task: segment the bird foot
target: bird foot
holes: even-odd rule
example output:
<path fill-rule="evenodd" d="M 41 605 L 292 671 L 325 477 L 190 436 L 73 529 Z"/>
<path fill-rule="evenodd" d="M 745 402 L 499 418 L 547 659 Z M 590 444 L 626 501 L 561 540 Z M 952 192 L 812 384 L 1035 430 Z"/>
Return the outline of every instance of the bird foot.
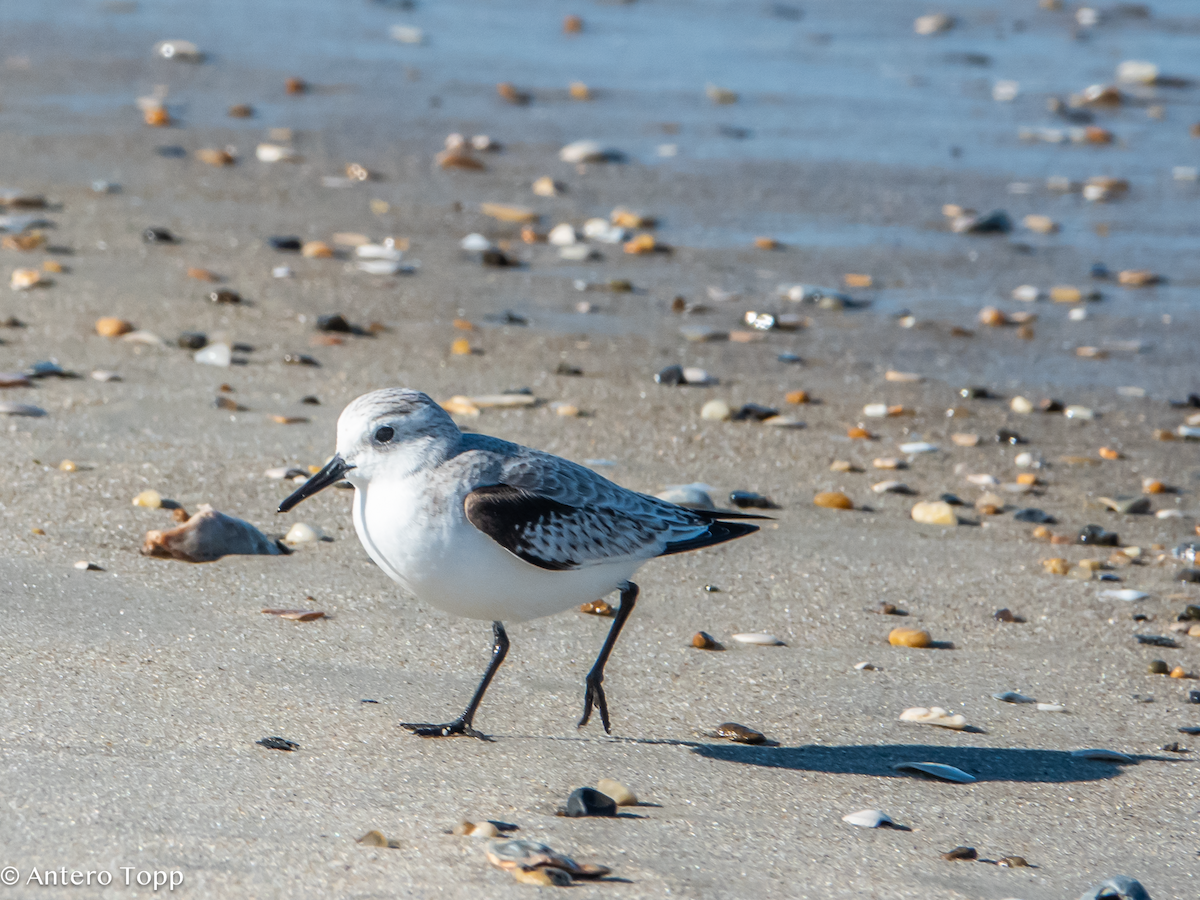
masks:
<path fill-rule="evenodd" d="M 582 728 L 588 723 L 594 706 L 599 710 L 604 729 L 607 734 L 611 734 L 610 724 L 605 694 L 602 686 L 603 674 L 589 673 L 585 681 L 586 688 L 583 714 L 576 728 Z"/>
<path fill-rule="evenodd" d="M 473 729 L 466 720 L 459 718 L 450 723 L 442 724 L 416 723 L 399 723 L 399 727 L 405 728 L 420 737 L 442 737 L 461 736 L 470 737 L 486 741 L 492 741 L 489 737 Z"/>

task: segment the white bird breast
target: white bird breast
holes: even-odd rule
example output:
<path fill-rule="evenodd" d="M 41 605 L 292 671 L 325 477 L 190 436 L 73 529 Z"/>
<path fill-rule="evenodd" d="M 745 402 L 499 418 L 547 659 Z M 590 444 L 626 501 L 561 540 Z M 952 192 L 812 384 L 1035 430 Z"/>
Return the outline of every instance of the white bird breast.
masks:
<path fill-rule="evenodd" d="M 564 571 L 546 570 L 520 559 L 467 522 L 460 499 L 452 500 L 452 508 L 432 517 L 426 513 L 413 477 L 400 480 L 356 483 L 353 522 L 363 547 L 383 571 L 422 601 L 456 616 L 493 621 L 519 622 L 561 612 L 609 594 L 632 576 L 642 561 L 627 559 Z"/>

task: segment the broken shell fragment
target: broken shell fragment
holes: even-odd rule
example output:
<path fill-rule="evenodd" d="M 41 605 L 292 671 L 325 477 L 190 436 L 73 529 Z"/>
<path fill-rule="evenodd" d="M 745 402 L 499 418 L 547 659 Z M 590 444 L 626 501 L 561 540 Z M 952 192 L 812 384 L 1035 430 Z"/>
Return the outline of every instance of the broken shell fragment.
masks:
<path fill-rule="evenodd" d="M 502 222 L 519 223 L 536 222 L 539 217 L 533 210 L 523 206 L 486 202 L 480 205 L 480 210 L 483 214 Z"/>
<path fill-rule="evenodd" d="M 249 523 L 214 510 L 206 504 L 182 525 L 166 531 L 147 531 L 141 551 L 143 555 L 168 559 L 177 559 L 190 562 L 210 562 L 227 555 L 279 555 L 283 552 L 277 544 Z"/>
<path fill-rule="evenodd" d="M 939 707 L 923 708 L 917 707 L 904 710 L 898 720 L 936 726 L 954 730 L 964 730 L 967 726 L 965 717 L 960 714 L 950 714 L 946 709 Z"/>
<path fill-rule="evenodd" d="M 1070 752 L 1072 757 L 1089 760 L 1125 764 L 1137 762 L 1133 757 L 1111 750 L 1099 748 L 1092 749 L 1082 749 Z"/>
<path fill-rule="evenodd" d="M 892 766 L 894 770 L 902 772 L 913 772 L 926 775 L 939 780 L 968 784 L 973 783 L 978 779 L 962 770 L 950 765 L 930 762 L 906 762 Z"/>
<path fill-rule="evenodd" d="M 10 285 L 13 290 L 26 290 L 43 282 L 41 274 L 37 269 L 25 268 L 17 268 L 12 272 L 10 280 Z"/>
<path fill-rule="evenodd" d="M 842 821 L 859 827 L 870 828 L 876 828 L 895 825 L 892 819 L 880 810 L 865 809 L 850 813 L 842 817 Z"/>
<path fill-rule="evenodd" d="M 737 642 L 745 644 L 768 646 L 781 646 L 785 643 L 775 636 L 767 633 L 739 633 L 732 635 L 732 639 Z"/>
<path fill-rule="evenodd" d="M 588 864 L 579 864 L 570 858 L 558 853 L 546 845 L 531 841 L 517 840 L 497 841 L 488 843 L 485 852 L 490 863 L 502 869 L 511 871 L 518 868 L 533 869 L 547 866 L 565 871 L 573 878 L 597 878 L 609 874 L 611 870 L 606 867 Z"/>
<path fill-rule="evenodd" d="M 154 509 L 161 508 L 163 504 L 162 498 L 158 491 L 148 489 L 141 492 L 133 498 L 132 503 L 135 506 Z"/>
<path fill-rule="evenodd" d="M 279 618 L 302 622 L 308 622 L 327 617 L 324 611 L 301 609 L 297 610 L 291 609 L 264 609 L 260 612 L 264 614 L 273 615 Z"/>
<path fill-rule="evenodd" d="M 398 841 L 390 840 L 381 832 L 377 830 L 371 830 L 359 838 L 355 841 L 365 846 L 397 849 L 401 846 Z"/>
<path fill-rule="evenodd" d="M 927 647 L 933 642 L 930 634 L 926 631 L 918 629 L 905 627 L 896 627 L 889 632 L 888 641 L 890 645 L 914 648 L 922 648 Z"/>
<path fill-rule="evenodd" d="M 726 722 L 718 726 L 715 730 L 714 735 L 734 742 L 754 745 L 763 743 L 767 740 L 762 733 L 741 724 L 730 722 Z"/>

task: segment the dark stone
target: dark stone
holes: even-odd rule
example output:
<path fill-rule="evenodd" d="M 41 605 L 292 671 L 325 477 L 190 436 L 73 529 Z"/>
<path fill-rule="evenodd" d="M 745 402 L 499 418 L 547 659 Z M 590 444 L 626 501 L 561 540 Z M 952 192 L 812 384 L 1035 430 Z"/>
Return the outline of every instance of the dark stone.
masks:
<path fill-rule="evenodd" d="M 1189 690 L 1187 702 L 1193 704 L 1200 704 L 1200 690 Z"/>
<path fill-rule="evenodd" d="M 1001 428 L 996 435 L 996 442 L 1014 445 L 1026 443 L 1026 441 L 1016 432 L 1006 428 Z"/>
<path fill-rule="evenodd" d="M 287 364 L 308 366 L 315 367 L 319 367 L 321 363 L 313 357 L 305 354 L 298 354 L 288 353 L 283 356 L 283 362 Z"/>
<path fill-rule="evenodd" d="M 148 227 L 142 233 L 143 241 L 148 244 L 171 244 L 178 243 L 178 238 L 171 232 L 167 229 L 158 227 Z"/>
<path fill-rule="evenodd" d="M 555 371 L 555 375 L 566 376 L 581 376 L 584 374 L 582 369 L 564 362 L 560 362 Z"/>
<path fill-rule="evenodd" d="M 1118 875 L 1110 878 L 1097 885 L 1082 895 L 1079 900 L 1151 900 L 1150 896 L 1142 884 L 1135 879 L 1122 875 Z"/>
<path fill-rule="evenodd" d="M 947 492 L 940 495 L 939 499 L 953 506 L 960 506 L 964 505 L 964 501 L 955 494 Z"/>
<path fill-rule="evenodd" d="M 217 304 L 241 304 L 243 300 L 240 294 L 234 291 L 226 289 L 210 292 L 209 297 L 210 301 Z"/>
<path fill-rule="evenodd" d="M 737 421 L 753 420 L 761 421 L 779 414 L 779 410 L 754 403 L 745 404 L 731 416 L 732 420 Z"/>
<path fill-rule="evenodd" d="M 198 350 L 204 348 L 207 344 L 207 338 L 204 333 L 186 331 L 181 333 L 177 338 L 177 345 L 181 348 L 191 350 Z"/>
<path fill-rule="evenodd" d="M 959 389 L 959 395 L 966 399 L 993 399 L 994 397 L 986 387 L 972 386 Z"/>
<path fill-rule="evenodd" d="M 1037 404 L 1037 408 L 1044 413 L 1050 413 L 1061 412 L 1065 409 L 1062 401 L 1054 399 L 1043 399 Z"/>
<path fill-rule="evenodd" d="M 1173 648 L 1177 648 L 1179 645 L 1173 638 L 1157 635 L 1138 634 L 1133 635 L 1139 644 L 1162 647 Z"/>
<path fill-rule="evenodd" d="M 684 383 L 684 376 L 682 367 L 678 365 L 670 365 L 661 370 L 654 376 L 654 380 L 658 383 L 667 386 L 676 386 Z"/>
<path fill-rule="evenodd" d="M 1187 583 L 1200 583 L 1200 569 L 1192 568 L 1183 568 L 1175 575 L 1175 580 Z"/>
<path fill-rule="evenodd" d="M 1107 531 L 1098 525 L 1090 524 L 1080 530 L 1077 539 L 1077 543 L 1098 546 L 1119 546 L 1119 534 Z"/>
<path fill-rule="evenodd" d="M 528 319 L 510 310 L 506 310 L 499 314 L 490 314 L 483 317 L 485 321 L 494 324 L 520 326 L 527 326 L 529 323 Z"/>
<path fill-rule="evenodd" d="M 766 496 L 748 491 L 735 490 L 730 493 L 729 498 L 730 502 L 739 509 L 753 508 L 764 509 L 779 509 L 777 505 Z"/>
<path fill-rule="evenodd" d="M 1054 524 L 1056 519 L 1042 510 L 1035 508 L 1026 508 L 1018 511 L 1014 514 L 1014 520 L 1017 521 L 1038 524 Z"/>
<path fill-rule="evenodd" d="M 1090 276 L 1095 279 L 1105 280 L 1111 278 L 1111 273 L 1105 264 L 1098 262 L 1092 265 L 1090 269 Z"/>
<path fill-rule="evenodd" d="M 984 215 L 977 216 L 965 229 L 966 233 L 981 234 L 997 234 L 1008 233 L 1012 228 L 1012 223 L 1007 213 L 1001 210 L 996 210 Z"/>
<path fill-rule="evenodd" d="M 803 362 L 802 358 L 798 354 L 787 352 L 778 354 L 777 361 L 792 364 L 799 364 Z"/>
<path fill-rule="evenodd" d="M 353 328 L 347 320 L 340 314 L 330 314 L 318 316 L 316 323 L 317 330 L 325 332 L 348 333 L 353 333 Z"/>
<path fill-rule="evenodd" d="M 188 155 L 186 148 L 176 145 L 165 145 L 156 147 L 155 152 L 159 155 L 165 158 L 186 158 Z"/>
<path fill-rule="evenodd" d="M 267 238 L 267 242 L 270 247 L 278 251 L 299 252 L 302 247 L 302 242 L 300 238 L 296 236 L 272 236 Z"/>
<path fill-rule="evenodd" d="M 281 737 L 275 736 L 261 739 L 255 742 L 269 749 L 288 751 L 295 751 L 301 746 L 297 743 Z"/>
<path fill-rule="evenodd" d="M 993 613 L 993 618 L 1000 622 L 1018 624 L 1027 621 L 1022 617 L 1014 614 L 1007 608 L 1002 608 Z"/>
<path fill-rule="evenodd" d="M 1179 621 L 1200 621 L 1200 605 L 1189 604 L 1179 616 Z"/>
<path fill-rule="evenodd" d="M 976 849 L 972 847 L 964 846 L 959 846 L 941 855 L 944 860 L 976 860 L 978 856 Z"/>
<path fill-rule="evenodd" d="M 301 398 L 300 403 L 306 405 L 320 405 L 320 401 L 318 397 L 314 395 L 307 395 Z"/>
<path fill-rule="evenodd" d="M 569 817 L 610 816 L 615 816 L 617 812 L 617 804 L 612 798 L 592 788 L 585 787 L 576 789 L 569 795 L 563 815 Z"/>
<path fill-rule="evenodd" d="M 712 593 L 718 593 L 722 590 L 717 586 L 713 584 L 706 584 L 703 588 L 705 592 Z"/>
<path fill-rule="evenodd" d="M 482 252 L 480 258 L 482 265 L 493 267 L 511 267 L 518 266 L 519 262 L 510 257 L 498 249 L 492 248 Z"/>

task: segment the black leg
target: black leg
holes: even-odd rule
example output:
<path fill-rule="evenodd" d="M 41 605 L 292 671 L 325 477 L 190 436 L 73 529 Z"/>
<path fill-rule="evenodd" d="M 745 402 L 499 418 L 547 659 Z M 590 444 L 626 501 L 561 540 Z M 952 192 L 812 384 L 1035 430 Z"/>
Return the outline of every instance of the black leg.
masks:
<path fill-rule="evenodd" d="M 496 672 L 505 658 L 509 647 L 509 641 L 502 623 L 496 620 L 493 624 L 494 639 L 492 651 L 492 658 L 475 692 L 466 708 L 460 716 L 450 723 L 439 725 L 424 723 L 400 723 L 400 727 L 405 728 L 422 737 L 444 737 L 454 735 L 462 735 L 487 740 L 486 736 L 472 728 L 473 718 L 482 699 Z"/>
<path fill-rule="evenodd" d="M 594 665 L 585 679 L 586 688 L 583 715 L 577 726 L 581 728 L 588 723 L 594 705 L 598 707 L 605 733 L 611 733 L 610 723 L 605 696 L 602 685 L 605 665 L 613 649 L 627 618 L 633 610 L 639 593 L 638 585 L 627 581 L 620 590 L 619 606 L 613 623 Z"/>

